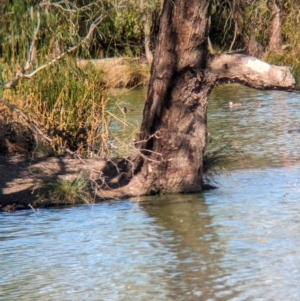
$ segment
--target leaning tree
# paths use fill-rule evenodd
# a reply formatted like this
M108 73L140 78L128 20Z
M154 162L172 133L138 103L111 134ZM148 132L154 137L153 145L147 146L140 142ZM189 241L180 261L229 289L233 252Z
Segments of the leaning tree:
M115 163L116 171L113 178L107 171L112 169L105 169L101 177L101 185L97 191L98 195L105 198L151 194L187 192L201 192L203 184L203 158L207 137L207 115L208 97L213 87L221 83L236 82L258 89L294 89L295 81L289 69L285 67L272 66L253 57L238 53L226 53L213 55L208 52L208 37L210 26L210 0L165 0L160 22L160 29L156 46L149 85L139 137L135 142L135 147L133 153L130 157Z

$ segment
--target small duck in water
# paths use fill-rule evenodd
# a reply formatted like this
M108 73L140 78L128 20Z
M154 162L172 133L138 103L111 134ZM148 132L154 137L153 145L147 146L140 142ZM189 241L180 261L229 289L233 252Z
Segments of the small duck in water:
M300 125L298 129L294 129L288 130L288 133L300 133Z
M231 101L228 103L230 108L235 107L243 106L242 105L242 103L238 102L235 103Z
M126 107L124 107L121 109L124 114L125 114L130 111L135 111L133 109L129 109Z

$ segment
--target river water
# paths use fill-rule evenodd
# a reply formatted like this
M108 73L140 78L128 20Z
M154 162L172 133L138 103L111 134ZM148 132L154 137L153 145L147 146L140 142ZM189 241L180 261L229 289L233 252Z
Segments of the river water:
M230 300L234 301L251 300L300 300L300 133L287 133L291 129L298 128L300 117L299 95L291 93L258 91L236 85L215 88L210 98L208 121L208 127L211 139L231 145L233 159L215 179L218 189L201 194L164 196L118 201L56 209L41 209L38 217L31 211L20 211L12 213L0 213L0 300L163 300ZM135 110L127 113L126 119L133 124L139 123L145 91L141 90L125 94L119 101L119 106L132 106ZM230 109L227 101L241 101L243 106ZM259 108L254 107L255 101L263 105ZM130 131L124 128L124 135Z

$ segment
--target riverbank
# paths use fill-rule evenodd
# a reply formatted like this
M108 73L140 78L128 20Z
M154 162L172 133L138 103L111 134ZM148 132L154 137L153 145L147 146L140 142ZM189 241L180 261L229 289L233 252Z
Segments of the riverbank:
M1 194L0 199L0 210L11 212L20 209L30 209L29 204L35 207L43 206L43 202L40 199L39 193L42 186L48 183L52 183L59 180L71 182L82 172L88 172L91 179L96 179L101 175L101 171L105 165L105 161L98 158L96 159L79 159L67 157L42 157L32 158L22 155L17 155L13 156L0 156L0 168L1 172L0 183L0 190Z
M11 211L19 209L30 209L29 204L33 206L41 206L39 191L41 187L58 181L71 182L83 171L89 174L90 178L98 177L105 163L104 159L74 159L69 157L51 157L47 154L52 153L50 146L46 151L36 151L37 138L27 124L22 123L12 108L1 105L0 110L0 169L1 173L0 182L0 210ZM145 63L136 58L123 58L110 58L98 60L86 60L78 59L76 62L78 68L85 69L91 68L96 70L96 73L102 74L100 84L107 88L113 88L143 86L149 79L149 66ZM44 142L39 142L39 148ZM33 153L35 153L35 157L31 158ZM22 103L16 105L22 107Z

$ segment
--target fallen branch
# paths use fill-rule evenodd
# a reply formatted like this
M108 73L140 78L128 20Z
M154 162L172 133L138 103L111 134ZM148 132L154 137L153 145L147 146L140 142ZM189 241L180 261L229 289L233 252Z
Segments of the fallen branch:
M232 54L226 53L228 54L213 55L210 59L206 73L212 82L235 82L243 84L256 89L292 90L295 89L296 81L289 67L271 65L254 57L241 54L232 53Z
M33 206L29 203L28 206L32 209L35 214L36 214L37 218L39 218L39 214L38 213Z

